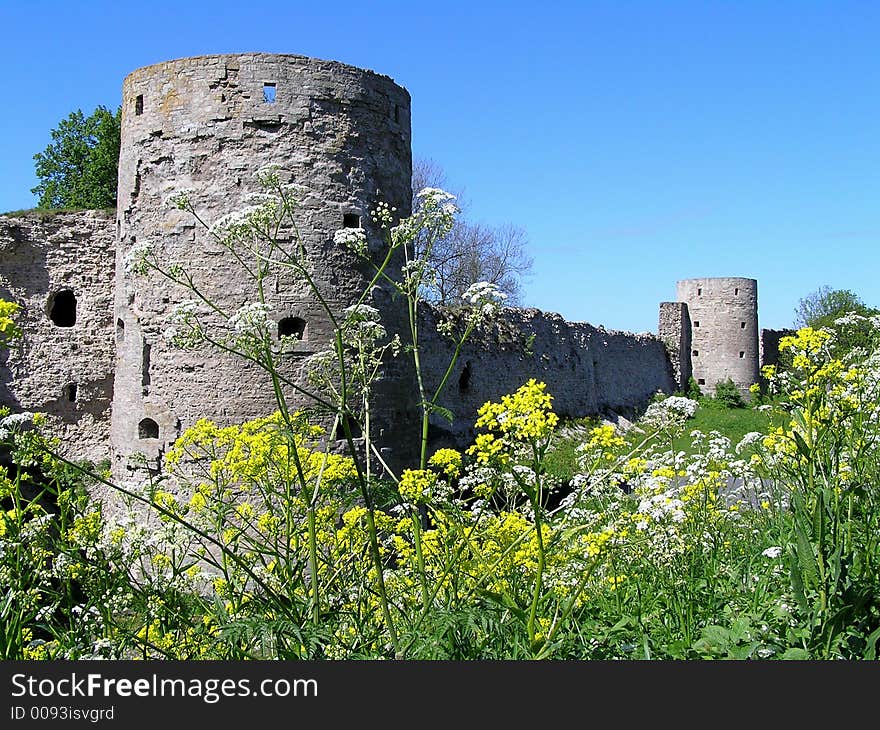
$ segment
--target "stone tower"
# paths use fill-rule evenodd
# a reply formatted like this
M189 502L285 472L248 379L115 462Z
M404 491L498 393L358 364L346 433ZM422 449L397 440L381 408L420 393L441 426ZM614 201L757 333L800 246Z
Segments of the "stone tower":
M757 283L755 279L732 277L686 279L677 282L677 300L687 305L691 334L691 364L693 376L704 393L712 394L716 383L730 378L746 396L749 386L759 381L759 356L757 294Z
M186 188L194 208L208 223L241 207L249 195L260 191L254 174L266 165L280 165L282 179L296 186L298 206L296 226L321 294L337 312L355 301L369 281L370 270L356 256L333 243L334 231L346 227L363 227L371 250L381 253L382 241L368 214L380 200L396 207L400 216L409 215L411 170L410 95L390 78L341 63L291 55L241 54L184 58L138 69L124 79L118 195L115 306L116 360L111 432L115 471L119 474L129 455L140 451L156 464L170 443L200 417L209 416L222 424L268 414L277 408L266 373L240 359L206 347L192 352L175 348L163 339L177 304L193 295L157 273L137 274L126 271L126 258L135 247L148 244L165 265L182 264L198 287L227 314L256 299L253 282L236 262L189 213L168 205L169 195ZM282 273L265 282L270 311L282 334L292 334L300 339L286 361L287 375L296 381L304 358L327 345L334 327L300 276ZM395 410L410 407L398 398L378 398L388 411L375 414L377 423L392 431L399 418ZM388 331L399 329L388 292L376 289L371 303L384 311ZM287 229L280 236L291 244L296 234Z

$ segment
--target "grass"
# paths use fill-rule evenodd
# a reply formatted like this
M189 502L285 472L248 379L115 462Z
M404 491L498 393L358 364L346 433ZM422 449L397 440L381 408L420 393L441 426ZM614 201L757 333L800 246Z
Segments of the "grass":
M690 434L694 429L706 433L716 431L729 438L733 445L739 442L746 433L753 432L767 433L770 423L770 418L766 412L747 407L741 408L728 408L720 405L711 398L704 398L683 434L672 442L671 447L676 451L682 451L691 456L695 450ZM558 478L567 483L579 470L576 448L586 439L580 433L600 424L600 419L582 418L564 422L563 426L568 434L560 437L554 451L547 456L545 464L548 473ZM627 439L630 449L638 443L639 437L633 434Z
M729 438L734 445L739 442L746 433L753 432L759 432L766 433L771 422L766 412L756 410L752 408L724 408L711 404L702 403L692 419L686 432L676 439L673 443L673 448L677 451L683 451L689 455L693 452L692 440L689 435L691 431L696 430L706 433L716 431Z

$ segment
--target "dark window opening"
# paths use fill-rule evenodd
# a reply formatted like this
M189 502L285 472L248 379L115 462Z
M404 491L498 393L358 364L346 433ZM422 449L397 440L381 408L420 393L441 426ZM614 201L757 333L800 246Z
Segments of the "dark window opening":
M737 289L736 287L734 291L735 296L738 295L739 291L738 287Z
M467 361L459 378L458 384L459 392L464 393L470 389L471 371L471 362Z
M742 321L740 325L741 329L745 329L746 323Z
M744 351L740 351L739 353L739 357L740 359L744 359L745 353Z
M705 385L705 379L703 378L699 378L697 382L698 382L698 385Z
M363 435L358 421L352 415L348 415L344 417L345 428L342 429L342 437L345 439L346 427L352 438L359 438Z
M263 90L263 101L266 103L275 103L276 99L276 84L272 83L264 83Z
M297 317L285 317L280 320L278 324L278 335L279 339L286 336L301 340L305 340L306 322L304 319Z
M135 101L135 115L142 115L144 107L144 100L143 95L137 95Z
M343 215L343 228L360 228L361 221L360 219L360 215L353 213L347 213Z
M123 318L118 318L116 322L116 338L118 343L122 343L124 341L125 331L125 324Z
M694 321L693 325L696 329L697 328L700 326L700 322L698 321Z
M697 357L699 354L698 350L693 350L692 352L692 356Z
M76 401L77 395L77 383L68 383L64 388L64 394L67 401L72 403Z
M142 386L146 388L151 384L150 365L151 367L151 345L144 342L142 352Z
M394 106L394 119L395 123L399 123L400 119L400 107L397 103Z
M133 188L131 195L133 199L137 198L139 194L141 185L141 176L138 171L135 176Z
M702 295L702 288L698 288L697 291L697 295L700 296Z
M159 439L159 426L157 422L150 418L145 418L138 424L138 435L139 439Z
M76 322L76 318L77 300L72 290L61 290L54 295L51 302L49 314L50 318L54 324L60 327L73 327Z

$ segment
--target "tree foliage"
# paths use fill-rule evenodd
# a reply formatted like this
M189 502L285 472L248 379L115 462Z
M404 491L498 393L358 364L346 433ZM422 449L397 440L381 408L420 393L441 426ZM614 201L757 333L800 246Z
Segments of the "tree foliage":
M425 296L436 303L448 305L460 302L461 296L472 284L483 280L496 285L507 294L507 303L513 305L523 304L522 280L532 272L533 260L527 253L528 241L524 230L511 224L505 224L494 227L465 220L466 205L460 192L452 190L462 211L449 233L433 243L428 259L435 273L435 282ZM438 187L448 190L445 173L433 160L417 159L413 165L412 188L413 196L424 187Z
M867 316L875 311L868 307L859 296L850 290L836 290L826 285L821 287L800 299L795 312L795 328L811 327L815 329L833 324L834 319L838 318L849 312L854 312L863 316Z
M795 326L799 328L808 327L815 329L825 328L834 331L836 356L843 357L857 348L867 352L878 346L878 330L872 318L880 313L878 309L869 306L855 293L850 290L837 290L827 286L822 286L815 291L800 299L796 312ZM780 366L784 367L788 365L787 359L780 353Z
M87 118L80 109L73 112L51 131L52 143L42 152L34 155L36 175L41 182L30 191L38 196L38 207L45 209L75 208L80 209L110 208L116 205L121 116L121 107L114 113L104 106L100 106Z

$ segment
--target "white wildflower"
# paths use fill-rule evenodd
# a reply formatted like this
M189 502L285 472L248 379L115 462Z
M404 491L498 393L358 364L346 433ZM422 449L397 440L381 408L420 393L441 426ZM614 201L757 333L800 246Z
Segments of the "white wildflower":
M259 302L251 302L240 307L228 320L229 327L234 330L242 337L248 339L258 339L262 340L266 333L277 327L277 323L269 318L270 306Z
M456 196L439 188L431 187L425 187L417 192L416 197L421 200L423 205L429 203L433 203L439 205L456 199Z
M368 250L366 232L361 228L345 228L337 230L334 234L334 243L362 256L366 255Z
M779 546L773 546L766 549L762 552L762 555L768 558L774 559L779 557L782 552L782 548Z
M124 257L124 269L125 273L130 275L137 274L146 274L148 269L148 264L147 259L154 256L153 245L148 241L137 241Z

